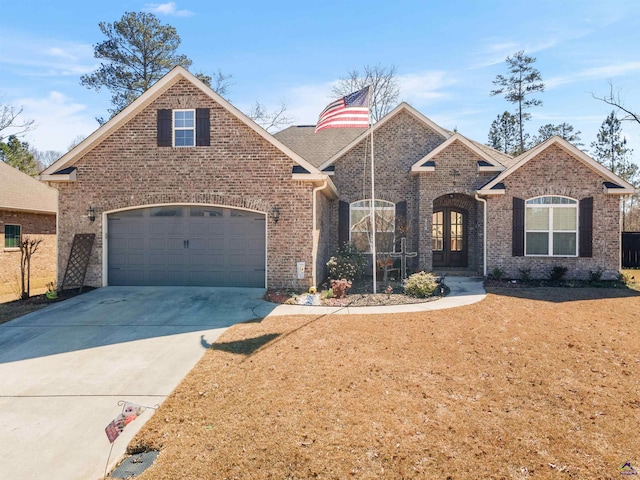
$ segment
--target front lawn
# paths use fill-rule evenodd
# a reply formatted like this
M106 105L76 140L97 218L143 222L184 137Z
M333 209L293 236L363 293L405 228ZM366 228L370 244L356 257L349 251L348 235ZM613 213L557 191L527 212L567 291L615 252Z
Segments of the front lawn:
M130 451L160 449L157 461L140 479L189 479L428 478L620 478L619 466L625 462L640 463L638 428L640 421L640 295L632 290L538 288L534 289L494 289L482 303L455 309L412 314L275 317L231 327L212 347L130 444Z

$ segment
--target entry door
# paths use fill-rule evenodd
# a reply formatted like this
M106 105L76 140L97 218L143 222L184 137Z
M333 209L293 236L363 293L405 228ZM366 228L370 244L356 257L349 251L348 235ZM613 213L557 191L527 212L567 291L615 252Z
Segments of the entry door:
M444 208L433 213L432 220L432 241L433 267L445 268L452 267L467 267L467 230L466 226L467 218L467 214L465 211L452 208Z

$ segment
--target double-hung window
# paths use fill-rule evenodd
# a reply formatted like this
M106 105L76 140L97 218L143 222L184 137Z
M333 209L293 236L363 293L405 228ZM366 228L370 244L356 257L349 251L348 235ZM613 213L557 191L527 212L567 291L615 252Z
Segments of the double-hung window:
M5 224L4 229L4 248L19 248L21 239L21 225L13 225Z
M364 253L372 253L371 244L372 240L371 229L371 200L361 200L351 204L350 209L350 240L355 244L358 249ZM395 236L395 204L391 202L380 200L375 200L376 251L381 252L390 252L394 250Z
M525 206L525 254L529 256L578 256L578 202L571 198L559 196L544 196L527 200Z
M195 109L190 109L188 110L173 110L173 143L175 147L192 147L196 145L196 128Z

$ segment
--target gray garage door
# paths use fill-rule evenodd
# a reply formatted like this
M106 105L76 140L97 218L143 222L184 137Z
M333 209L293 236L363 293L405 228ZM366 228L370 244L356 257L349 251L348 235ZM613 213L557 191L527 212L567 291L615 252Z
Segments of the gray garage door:
M195 206L164 206L118 212L108 216L108 281L110 285L240 286L247 287L265 287L265 215L241 210L217 207Z

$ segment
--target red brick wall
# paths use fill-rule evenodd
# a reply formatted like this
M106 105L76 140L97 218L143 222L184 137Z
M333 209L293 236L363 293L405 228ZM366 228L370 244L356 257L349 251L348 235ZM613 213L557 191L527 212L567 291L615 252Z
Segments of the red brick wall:
M4 249L4 228L5 224L14 225L21 225L23 237L27 236L33 239L44 239L31 259L31 283L33 288L43 287L48 281L54 281L56 276L56 216L49 214L39 214L0 210L0 294L7 293L15 293L20 275L20 261L21 255L19 249Z
M602 182L605 180L598 174L557 146L553 145L512 174L505 180L506 194L488 198L488 273L495 268L502 268L509 278L521 278L520 269L531 268L531 277L536 278L548 278L552 268L557 265L568 267L567 279L589 279L589 271L603 270L605 279L612 279L617 276L620 265L620 201L618 196L604 194ZM593 257L588 258L574 257L512 257L512 207L513 197L525 199L546 195L560 195L579 200L593 196Z
M374 133L375 184L376 198L393 202L407 201L407 250L417 251L423 223L420 219L419 205L422 201L417 186L417 177L410 175L411 166L443 142L444 138L430 129L422 122L409 113L401 112ZM341 200L349 203L371 197L370 168L370 136L335 162L336 170L334 180ZM332 244L333 249L337 248L338 215L336 202L332 218L332 229L335 233Z
M77 181L60 185L59 271L62 276L74 233L96 232L96 240L87 274L87 285L102 286L102 212L128 207L170 203L196 203L246 208L269 214L274 205L279 207L280 219L276 225L267 216L267 273L269 286L278 287L306 288L311 284L312 246L312 183L291 181L291 169L295 162L273 146L190 83L183 79L77 162ZM177 108L210 108L211 146L184 148L157 147L156 132L157 109L172 109ZM299 260L307 263L306 279L296 280L296 264ZM95 208L97 219L92 225L83 216L90 204Z

